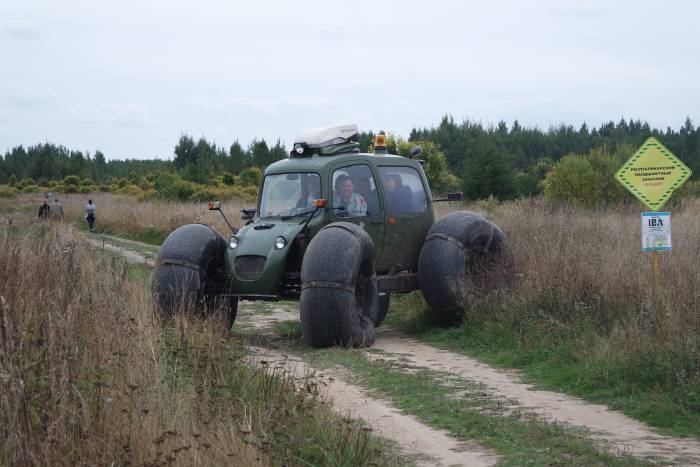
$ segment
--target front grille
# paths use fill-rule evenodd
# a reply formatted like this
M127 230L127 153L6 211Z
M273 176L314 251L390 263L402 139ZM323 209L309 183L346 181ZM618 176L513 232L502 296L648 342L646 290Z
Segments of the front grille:
M266 256L247 255L235 257L234 270L236 275L240 280L247 281L251 281L259 279L263 272L266 261Z

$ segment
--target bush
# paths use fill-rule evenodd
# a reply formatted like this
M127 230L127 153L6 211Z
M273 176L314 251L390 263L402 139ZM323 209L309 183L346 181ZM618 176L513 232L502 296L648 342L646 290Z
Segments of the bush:
M33 185L36 185L36 182L31 178L25 178L20 182L21 186L22 187L18 186L17 188L22 188Z
M53 180L49 180L47 184L42 186L47 186L49 188L53 188L58 184L57 182Z
M213 200L217 198L216 194L213 189L207 188L201 188L195 192L189 197L189 201L201 202Z
M90 186L95 185L95 183L92 179L88 178L84 178L80 183L80 186Z
M40 186L44 187L49 186L49 180L44 177L40 177L38 180L37 184Z
M9 187L14 187L17 183L17 178L14 174L10 176L9 179L8 183Z
M10 198L14 197L17 193L17 191L14 187L7 185L0 185L0 197L5 198Z
M240 177L241 182L249 185L258 186L262 177L262 172L260 168L256 167L251 167L246 169L241 172Z
M235 184L235 176L232 174L228 172L224 172L222 175L222 182L226 185L231 186Z
M94 186L80 186L78 189L79 193L84 194L90 193L94 191Z
M130 195L137 196L141 195L144 192L138 186L134 185L128 185L124 187L119 189L119 193L124 194Z
M71 185L73 184L69 185L64 185L63 190L61 190L65 193L78 193L79 189L77 185Z
M39 187L36 185L31 185L31 184L23 187L21 191L23 193L37 193L41 191L40 187Z
M72 185L77 187L80 183L81 181L79 177L75 175L70 175L66 177L65 177L63 181L63 184L67 186Z
M111 191L111 187L108 185L101 185L100 184L99 191L104 192L109 192Z
M563 157L546 175L544 182L544 190L545 198L556 201L566 201L577 207L591 208L597 205L620 201L628 197L627 191L614 179L614 175L631 151L627 148L623 148L615 154L610 154L601 149L595 149L585 155L568 155Z

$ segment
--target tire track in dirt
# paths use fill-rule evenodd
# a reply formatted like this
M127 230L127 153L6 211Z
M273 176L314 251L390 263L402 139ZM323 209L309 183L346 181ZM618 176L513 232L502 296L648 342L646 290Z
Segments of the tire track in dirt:
M428 345L388 327L384 326L377 329L377 336L374 346L366 353L369 360L380 358L424 369L445 373L462 379L467 382L475 382L486 387L492 397L501 398L511 403L515 403L520 411L530 413L541 419L570 426L584 428L590 438L613 454L628 454L635 457L654 461L669 462L681 465L700 465L700 442L690 438L677 438L660 434L646 424L599 404L592 403L558 392L535 389L533 385L524 382L521 374L514 370L497 369L467 356ZM298 319L298 311L286 305L272 305L272 314L255 316L257 327L263 327L267 323Z
M267 347L249 346L251 363L263 369L275 371L282 370L302 381L312 378L316 385L322 398L330 404L334 411L345 417L359 418L372 428L374 433L391 441L404 454L421 466L463 466L486 467L497 464L500 459L496 453L475 442L457 441L448 431L433 428L424 424L415 417L400 412L390 402L369 396L366 390L345 381L340 370L318 369L301 359ZM276 322L297 318L298 314L287 306L274 306L270 314L258 314L251 302L242 301L239 306L237 323L254 329L258 335L276 335L273 326ZM112 243L105 238L87 238L92 246L123 256L127 261L153 266L154 262L140 253Z
M278 352L269 348L249 347L252 352L250 362L261 368L273 367L273 371L281 369L301 380L310 378L315 382L321 396L325 400L329 401L334 410L343 416L361 419L372 428L374 433L396 443L402 452L412 458L418 465L433 466L437 465L452 466L493 466L500 460L495 452L487 450L476 442L459 442L446 431L435 429L425 425L415 417L398 412L390 402L368 396L366 390L346 382L338 372L331 370L318 370L299 358Z

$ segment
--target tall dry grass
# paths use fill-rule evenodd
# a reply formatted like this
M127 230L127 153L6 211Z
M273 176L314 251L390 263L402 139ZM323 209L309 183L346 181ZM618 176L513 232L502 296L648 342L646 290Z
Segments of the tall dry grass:
M294 465L298 464L365 465L373 457L379 465L388 461L359 425L336 418L327 407L320 405L312 386L299 386L285 374L253 370L243 363L244 354L240 343L221 334L214 318L202 321L186 315L166 327L154 317L147 276L134 281L124 263L91 250L66 224L34 223L26 215L9 228L5 222L0 231L0 465Z
M65 215L68 222L84 224L84 207L88 199L92 199L96 207L96 229L101 231L159 243L171 232L182 225L190 223L205 223L211 225L226 238L231 234L220 212L207 210L207 202L142 202L133 196L104 193L93 193L88 195L68 194L57 195L64 208ZM17 207L35 207L37 211L43 199L41 194L23 194L11 199L0 199L0 209L7 210ZM238 200L222 201L222 210L233 226L239 228L243 223L240 218L240 210L246 207L253 207L256 203L248 203Z
M510 292L482 298L486 303L476 303L479 319L496 318L516 329L538 328L542 331L534 334L522 333L522 339L534 339L524 344L536 347L543 343L542 339L560 339L563 334L573 340L581 338L581 329L587 330L594 341L580 342L582 352L600 354L592 358L612 364L631 365L641 374L648 371L651 384L672 385L700 385L700 199L684 200L679 209L672 213L673 251L659 253L661 264L659 296L653 294L651 255L641 251L640 207L633 206L583 211L534 198L506 203L489 202L439 205L436 214L439 218L452 210L467 209L482 213L504 230L513 253L516 273L516 287Z

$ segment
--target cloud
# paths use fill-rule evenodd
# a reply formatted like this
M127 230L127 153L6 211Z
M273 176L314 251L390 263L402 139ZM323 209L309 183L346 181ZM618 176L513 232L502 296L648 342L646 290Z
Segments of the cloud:
M17 40L33 40L41 36L41 33L39 29L27 23L17 22L12 22L0 28L1 33Z

